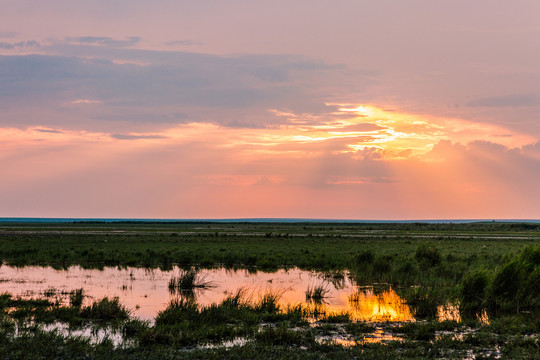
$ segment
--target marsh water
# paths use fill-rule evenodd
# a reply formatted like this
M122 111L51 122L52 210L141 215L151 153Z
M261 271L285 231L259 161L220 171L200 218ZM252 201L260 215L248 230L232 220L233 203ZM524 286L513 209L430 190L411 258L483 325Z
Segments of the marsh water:
M394 322L415 321L410 308L391 286L372 284L368 286L357 286L348 276L346 272L334 273L325 273L301 270L297 268L279 270L272 272L218 269L201 269L198 273L199 278L206 286L187 294L169 290L169 281L183 271L175 267L170 270L108 267L101 270L93 269L85 269L75 266L62 270L46 267L29 266L23 267L14 267L3 265L0 269L0 293L8 292L15 296L26 298L50 297L67 303L71 291L82 288L86 297L86 303L105 297L118 297L134 316L144 320L152 321L160 311L164 309L172 298L180 296L191 296L202 307L218 302L242 289L248 301L257 302L265 293L279 294L279 303L283 308L299 304L316 307L327 314L347 312L353 320L373 322L394 321ZM323 289L322 301L315 302L306 300L306 291L319 287ZM454 319L460 315L450 307L438 311L441 319Z
M390 287L378 293L372 286L362 287L355 286L345 274L327 274L296 269L280 270L273 272L250 272L246 270L203 269L198 272L199 279L205 283L206 287L195 289L192 295L200 306L206 306L218 302L242 288L248 299L255 301L263 295L270 292L279 295L279 303L284 307L289 305L306 304L306 290L321 286L324 290L324 297L321 304L327 312L349 312L354 319L370 321L403 321L412 320L411 311ZM75 266L65 270L59 270L48 267L19 267L0 266L0 292L9 292L15 296L28 297L41 297L45 295L65 300L68 296L62 296L76 289L83 288L88 301L105 297L118 297L127 308L132 310L132 314L144 320L154 319L158 312L164 309L169 301L180 294L170 291L168 284L171 278L176 276L182 271L177 268L167 271L158 269L124 268L85 269Z

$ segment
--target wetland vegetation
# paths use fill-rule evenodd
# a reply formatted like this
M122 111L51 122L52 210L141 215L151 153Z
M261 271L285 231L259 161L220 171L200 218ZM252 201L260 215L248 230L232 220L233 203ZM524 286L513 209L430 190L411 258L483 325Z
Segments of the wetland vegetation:
M66 269L76 265L87 269L126 268L153 268L172 273L162 281L173 297L152 319L142 320L117 297L90 298L84 287L58 291L50 289L24 297L6 292L0 296L0 352L14 358L239 358L412 358L540 358L540 225L521 223L419 224L293 223L81 223L68 224L0 224L0 260L5 266L20 267L35 265ZM239 287L213 303L201 304L197 291L212 291L212 282L202 276L203 269L243 269L270 274L279 269L318 270L322 282L309 284L301 293L301 302L281 303L285 289L262 292L256 296ZM387 306L395 296L404 307L387 308L400 316L373 319L361 318L355 313L365 310L368 293L378 299L377 306ZM330 289L337 289L346 283L358 289L346 295L347 308L332 312L326 307Z

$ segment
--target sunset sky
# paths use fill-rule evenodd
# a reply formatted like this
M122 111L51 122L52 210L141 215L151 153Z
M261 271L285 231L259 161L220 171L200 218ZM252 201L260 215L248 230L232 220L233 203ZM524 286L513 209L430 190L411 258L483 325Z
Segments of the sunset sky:
M56 0L46 1L0 0L0 217L231 218L411 219L540 219L540 2L536 0L506 1L361 0L229 1Z

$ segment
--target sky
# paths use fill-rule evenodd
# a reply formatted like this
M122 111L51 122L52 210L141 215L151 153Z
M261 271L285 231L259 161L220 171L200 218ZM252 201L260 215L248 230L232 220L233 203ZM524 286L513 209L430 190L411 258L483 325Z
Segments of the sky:
M536 0L505 1L361 0L230 1L54 0L46 1L0 0L0 217L86 217L199 219L204 218L294 218L401 220L422 219L540 219L540 3Z

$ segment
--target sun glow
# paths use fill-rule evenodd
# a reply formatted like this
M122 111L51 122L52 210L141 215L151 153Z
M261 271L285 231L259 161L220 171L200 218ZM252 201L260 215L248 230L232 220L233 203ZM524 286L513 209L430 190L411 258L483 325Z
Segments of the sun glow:
M533 143L538 140L526 134L511 133L506 129L493 125L469 122L461 119L453 119L404 113L397 111L387 110L371 105L337 105L327 104L338 109L321 115L303 114L295 114L289 111L270 110L269 112L282 121L281 125L268 128L258 128L252 129L223 127L212 123L188 123L156 133L149 134L141 133L109 134L66 131L62 129L38 128L20 129L3 129L0 134L4 139L3 148L15 142L23 143L41 141L50 145L84 141L122 144L121 148L139 148L143 146L191 143L212 144L217 147L236 150L236 156L247 157L266 155L275 156L280 155L306 157L329 152L333 154L355 154L367 152L377 155L381 159L421 158L430 152L437 143L444 140L464 144L481 139L511 148Z
M333 143L337 144L334 150L338 153L353 153L369 150L378 152L386 159L423 156L432 150L433 146L442 140L448 140L465 144L475 140L482 139L501 144L508 147L518 147L535 142L536 138L523 134L515 134L507 135L508 131L495 125L474 123L459 119L440 118L426 115L418 115L383 109L379 107L368 105L352 105L326 104L337 107L336 111L316 117L304 114L296 115L290 112L272 111L276 116L286 118L288 123L275 130L265 130L273 135L274 144L295 143Z

